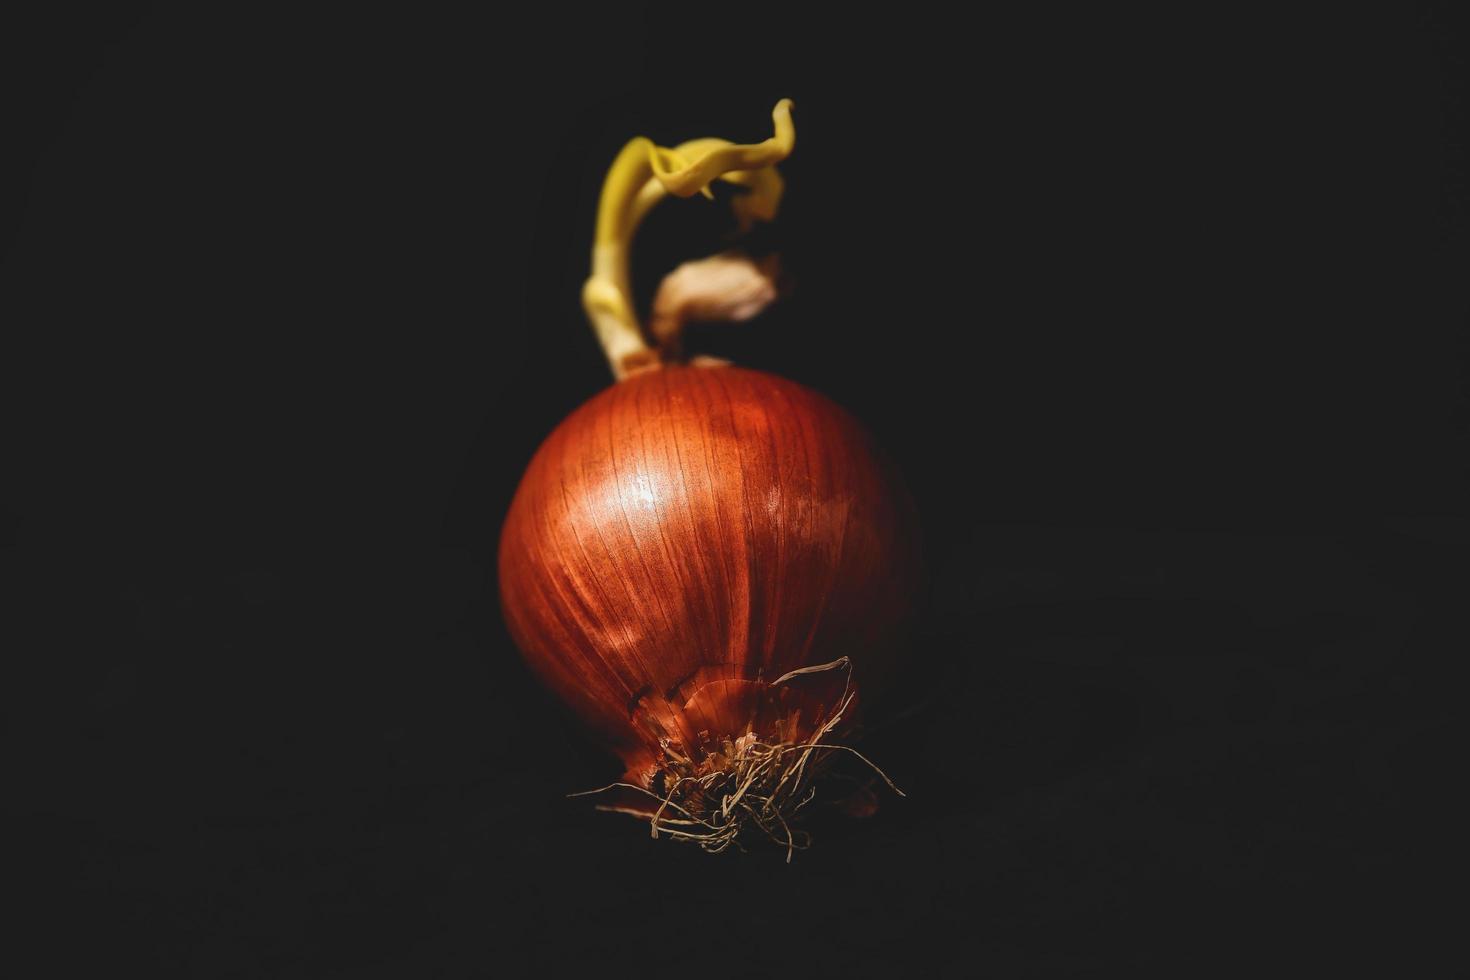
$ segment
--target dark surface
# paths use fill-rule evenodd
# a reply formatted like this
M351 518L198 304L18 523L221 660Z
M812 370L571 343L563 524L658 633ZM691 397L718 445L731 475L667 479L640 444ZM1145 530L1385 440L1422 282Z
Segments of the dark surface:
M1450 879L1465 613L1466 473L1464 30L1444 12L1208 13L983 14L964 28L936 11L662 20L621 4L594 15L189 13L169 8L2 15L7 180L0 190L5 387L3 657L6 883L28 912L10 928L44 955L24 976L76 976L80 965L188 977L471 977L613 968L683 975L897 975L928 961L939 975L1276 972L1345 965L1441 976L1459 908L1434 897ZM576 303L601 171L627 136L764 138L775 98L795 98L798 140L783 219L771 235L798 280L790 301L745 329L701 333L703 346L822 389L863 418L908 474L926 525L932 585L911 665L864 743L910 794L867 822L820 825L818 845L787 867L775 852L707 858L560 795L601 783L613 768L537 687L510 647L494 599L492 548L515 482L539 439L608 378ZM639 246L640 289L681 259L720 248L723 210L694 200L655 213Z

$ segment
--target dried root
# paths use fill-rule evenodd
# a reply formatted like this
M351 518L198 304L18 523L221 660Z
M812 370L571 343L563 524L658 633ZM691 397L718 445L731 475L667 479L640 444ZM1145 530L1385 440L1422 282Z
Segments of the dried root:
M786 849L788 863L796 851L810 847L811 835L795 825L800 814L817 797L816 781L836 754L847 753L864 763L900 796L905 795L878 766L851 747L828 740L856 695L848 686L836 709L810 737L801 741L763 740L752 732L703 748L697 760L682 752L668 739L662 740L662 757L649 788L622 781L572 796L594 795L620 790L635 793L633 805L603 804L596 809L629 814L649 821L651 836L693 842L712 854L733 846L740 850L748 839L765 837ZM801 672L848 665L845 660Z

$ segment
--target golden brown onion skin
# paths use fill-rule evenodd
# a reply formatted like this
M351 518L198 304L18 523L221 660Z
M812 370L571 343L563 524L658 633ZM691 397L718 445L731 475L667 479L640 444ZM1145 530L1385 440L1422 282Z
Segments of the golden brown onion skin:
M828 399L784 378L741 368L669 366L630 377L595 396L558 426L536 453L519 486L503 528L499 556L500 595L510 632L533 669L628 764L630 775L645 772L662 733L689 744L704 730L717 740L766 723L752 696L788 671L849 656L859 690L884 672L897 628L909 605L917 571L912 509L906 496L855 420ZM817 705L804 706L808 724ZM819 698L830 708L831 690Z

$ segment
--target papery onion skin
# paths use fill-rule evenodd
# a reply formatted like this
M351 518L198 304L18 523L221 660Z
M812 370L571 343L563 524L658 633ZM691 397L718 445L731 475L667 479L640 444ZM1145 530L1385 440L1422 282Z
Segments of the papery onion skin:
M770 704L771 682L795 669L850 657L853 683L868 702L890 664L917 579L916 531L908 496L855 420L832 401L792 381L742 368L669 365L628 377L591 399L563 422L537 451L515 495L502 532L498 564L502 604L511 635L534 670L625 762L627 780L646 787L656 783L661 738L692 754L701 738L735 738L772 723L773 713L799 715L800 731L785 730L783 738L808 736L835 699L830 683Z

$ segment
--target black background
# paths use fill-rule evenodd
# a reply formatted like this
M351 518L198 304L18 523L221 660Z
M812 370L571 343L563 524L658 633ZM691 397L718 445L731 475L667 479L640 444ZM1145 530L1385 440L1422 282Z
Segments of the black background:
M916 6L698 12L619 5L522 11L89 8L49 5L0 19L7 175L0 193L6 436L3 573L7 876L53 976L90 962L188 977L470 977L600 968L697 974L889 975L925 964L940 975L1270 971L1343 964L1435 974L1452 936L1450 828L1467 573L1464 30L1440 7L1249 13L1238 6L947 11ZM867 822L826 821L809 853L705 856L563 797L616 771L536 685L509 645L495 602L493 547L514 483L541 437L609 379L577 304L601 172L627 137L764 139L780 96L795 98L798 137L783 215L762 244L782 250L797 289L757 323L696 333L702 348L814 385L858 413L904 468L923 516L931 577L908 671L876 713L866 745L910 794ZM680 260L723 248L727 210L699 200L664 204L639 239L640 293Z

